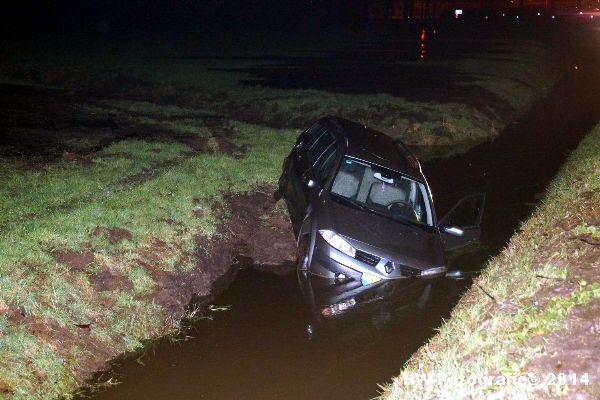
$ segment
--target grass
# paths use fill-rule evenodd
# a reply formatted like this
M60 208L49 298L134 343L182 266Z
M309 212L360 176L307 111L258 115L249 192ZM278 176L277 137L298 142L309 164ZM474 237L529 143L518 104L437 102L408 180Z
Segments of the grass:
M178 320L166 325L164 309L143 297L157 287L154 279L139 263L139 249L151 248L153 240L161 239L169 249L161 254L160 269L188 273L194 268L194 258L183 256L194 251L193 235L200 233L208 237L218 234L215 207L220 207L222 193L247 191L263 183L275 184L281 161L291 146L297 131L277 130L237 122L227 127L236 134L235 141L252 145L246 157L239 159L218 152L186 155L187 148L179 143L123 140L87 156L94 164L80 164L61 159L37 169L14 169L11 158L3 157L0 161L3 185L1 189L3 196L0 238L0 309L22 310L25 319L9 321L2 315L0 346L0 388L12 393L13 398L54 398L73 392L80 357L87 357L81 348L61 349L56 338L38 335L30 328L33 322L45 325L44 335L51 335L54 327L67 336L77 336L77 324L93 323L92 340L102 346L108 346L118 353L138 348L143 341L168 332L177 326ZM132 285L131 291L97 292L89 281L91 276L107 268L128 278ZM80 272L54 259L50 252L64 249L94 253L94 262L86 269ZM90 234L97 226L125 228L132 234L132 240L111 244L106 233L96 236ZM127 178L164 161L173 162L150 179L138 182ZM194 197L204 212L202 219L192 215ZM159 223L165 219L175 220L177 225ZM143 102L136 106L143 108L148 106ZM180 110L163 110L168 113Z
M543 356L548 356L535 338L546 338L560 333L568 335L570 313L577 307L585 307L600 296L600 279L596 273L589 279L578 278L582 269L595 266L591 245L579 245L575 235L597 235L598 205L600 200L600 127L598 125L584 140L570 157L550 186L543 202L530 219L523 224L522 231L514 236L504 251L490 262L435 336L416 353L405 365L400 376L384 388L382 399L466 398L536 398L542 390L551 393L570 393L567 384L557 388L546 383L539 387L529 384L499 385L495 384L473 385L464 380L454 384L441 380L435 380L425 385L406 384L403 377L415 372L453 377L504 374L512 376L528 372L528 365ZM563 287L561 292L552 291L556 287Z
M145 113L148 125L168 114L177 113L192 116L200 112L223 115L231 119L272 127L303 128L323 115L332 114L363 122L413 145L448 145L460 143L474 144L493 138L509 122L525 110L551 87L558 74L557 64L548 50L532 39L523 39L509 33L504 38L500 33L485 41L485 50L472 54L459 54L447 60L415 62L407 61L397 62L397 74L403 74L403 66L428 68L434 66L449 70L463 82L448 82L449 86L457 84L464 88L464 97L447 101L413 100L382 93L346 94L340 92L312 89L278 89L259 86L244 86L239 81L253 77L238 71L248 68L259 68L283 62L284 57L305 57L304 48L292 42L278 48L260 48L260 54L241 47L225 49L199 46L192 37L170 47L162 43L146 44L140 48L127 41L117 44L100 44L89 38L92 49L99 45L100 51L61 48L31 56L27 61L17 55L24 52L6 52L13 55L0 73L14 79L23 75L46 85L57 85L78 90L115 91L124 97L147 98L145 102L123 100L111 101L110 107L115 113ZM366 40L381 41L393 47L393 39L374 38L366 34L336 38L320 44L322 51L338 51L359 46ZM188 125L173 121L172 129L184 131L188 130ZM481 43L476 39L463 39L467 48ZM486 98L473 98L472 88L477 88ZM327 70L325 58L315 69ZM64 57L49 57L53 52L65 53ZM232 58L220 58L215 55L230 55ZM262 54L272 54L263 59Z

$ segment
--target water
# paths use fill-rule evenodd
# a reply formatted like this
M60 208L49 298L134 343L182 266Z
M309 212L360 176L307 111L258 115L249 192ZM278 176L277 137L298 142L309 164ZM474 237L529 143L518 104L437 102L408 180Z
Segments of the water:
M107 376L115 376L121 384L93 394L95 399L189 399L193 398L250 399L364 399L377 395L377 384L388 382L415 350L422 345L449 314L469 282L444 279L425 281L408 281L380 286L371 293L356 293L360 289L349 287L350 294L317 287L313 281L300 284L295 272L283 277L243 269L228 289L214 299L213 304L229 306L227 311L207 311L205 315L211 319L200 319L188 331L189 340L177 342L162 340L148 348L140 359L137 355L115 366ZM468 272L478 272L489 257L497 253L532 210L535 203L570 151L600 118L600 80L593 67L599 65L595 51L564 44L577 54L565 54L565 58L577 56L579 69L569 72L550 94L517 122L509 126L496 141L479 146L464 154L447 159L433 160L423 165L436 197L438 211L446 209L464 192L483 189L487 194L483 246L472 252L452 257L451 264ZM334 302L346 301L345 307L351 307L345 318L332 320L324 317L323 307ZM367 303L363 307L353 306L351 301ZM585 46L598 46L596 40L590 40Z

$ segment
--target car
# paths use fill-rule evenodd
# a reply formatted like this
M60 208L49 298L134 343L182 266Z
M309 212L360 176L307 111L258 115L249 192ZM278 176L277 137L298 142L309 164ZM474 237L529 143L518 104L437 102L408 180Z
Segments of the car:
M477 242L480 237L485 195L480 193L470 195L460 200L445 217L437 220L432 194L419 162L403 143L369 127L338 117L328 116L322 118L300 134L290 153L284 160L278 187L274 194L275 199L285 198L297 245L296 264L297 270L338 282L352 280L368 285L384 280L417 277L421 278L445 275L448 270L445 251Z

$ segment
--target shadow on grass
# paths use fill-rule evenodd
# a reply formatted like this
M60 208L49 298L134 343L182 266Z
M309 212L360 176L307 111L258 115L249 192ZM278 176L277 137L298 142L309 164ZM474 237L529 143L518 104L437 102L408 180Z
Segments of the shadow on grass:
M244 86L259 86L281 89L316 89L334 93L360 95L379 94L384 93L414 101L429 103L461 103L490 114L491 107L500 115L510 116L514 111L508 102L492 92L478 85L482 75L467 73L447 61L483 58L488 61L493 60L512 61L502 56L506 53L500 49L495 49L493 53L481 56L481 42L449 41L439 42L434 40L425 44L424 60L420 60L421 48L418 42L406 42L395 44L372 44L349 49L322 53L278 56L269 54L251 57L193 56L173 58L186 60L207 59L232 61L253 59L258 65L248 67L212 68L216 70L244 74L251 77L240 81Z

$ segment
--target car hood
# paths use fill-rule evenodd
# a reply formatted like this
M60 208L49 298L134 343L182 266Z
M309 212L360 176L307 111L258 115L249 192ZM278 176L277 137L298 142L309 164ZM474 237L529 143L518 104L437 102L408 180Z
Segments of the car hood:
M322 215L326 218L320 219L319 229L331 229L348 239L350 243L358 249L362 250L401 264L420 269L444 266L445 262L443 247L439 234L433 229L422 228L338 203L328 198L323 204L324 211Z

